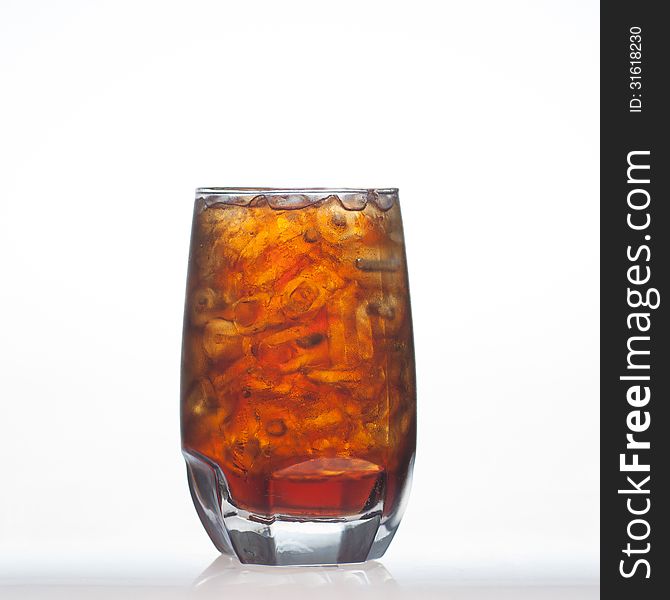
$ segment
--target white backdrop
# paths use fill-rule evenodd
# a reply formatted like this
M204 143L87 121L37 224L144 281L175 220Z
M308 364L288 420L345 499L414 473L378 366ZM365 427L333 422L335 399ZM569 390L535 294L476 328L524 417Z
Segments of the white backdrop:
M0 331L0 578L44 577L62 574L188 576L199 573L216 555L192 507L179 448L178 393L181 322L192 205L195 186L399 186L405 223L416 338L419 392L419 443L413 491L408 511L383 564L399 579L433 564L460 579L595 579L598 571L598 5L597 1L329 2L4 1L0 7Z

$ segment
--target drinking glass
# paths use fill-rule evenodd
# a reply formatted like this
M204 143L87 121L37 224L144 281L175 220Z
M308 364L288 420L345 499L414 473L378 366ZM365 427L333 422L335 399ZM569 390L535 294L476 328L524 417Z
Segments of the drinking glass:
M188 272L182 349L181 412L182 445L192 497L199 516L214 545L223 553L237 556L241 562L271 565L329 564L359 562L383 556L398 526L407 501L415 452L416 404L413 340L403 233L397 189L335 189L199 188L196 193Z

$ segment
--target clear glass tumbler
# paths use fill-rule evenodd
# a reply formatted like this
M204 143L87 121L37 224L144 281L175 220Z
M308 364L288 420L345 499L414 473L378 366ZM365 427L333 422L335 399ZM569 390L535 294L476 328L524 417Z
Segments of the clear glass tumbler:
M190 252L183 337L181 392L182 443L192 497L206 531L220 552L237 556L244 563L286 565L360 562L383 556L399 524L408 494L415 451L416 405L414 357L409 294L401 217L397 189L263 189L202 188L197 190Z

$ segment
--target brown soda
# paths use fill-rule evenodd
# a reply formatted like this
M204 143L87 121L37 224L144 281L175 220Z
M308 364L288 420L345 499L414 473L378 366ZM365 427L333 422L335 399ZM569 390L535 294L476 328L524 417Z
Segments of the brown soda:
M401 219L397 203L383 209L371 202L358 210L347 209L334 195L306 207L288 210L273 208L261 196L248 206L197 204L194 218L185 315L182 366L182 446L203 455L222 468L233 505L259 515L344 516L362 513L376 490L382 490L385 515L394 509L415 448L415 381L410 308Z

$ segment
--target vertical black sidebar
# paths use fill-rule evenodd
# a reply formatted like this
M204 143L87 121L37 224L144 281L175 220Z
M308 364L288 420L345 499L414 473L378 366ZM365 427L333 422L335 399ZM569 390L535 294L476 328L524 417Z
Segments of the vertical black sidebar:
M601 479L601 582L603 598L652 599L666 598L670 587L670 537L668 530L670 459L670 436L668 379L670 368L668 320L670 255L670 236L668 216L670 163L668 134L670 33L661 12L664 3L647 1L625 2L601 2Z

